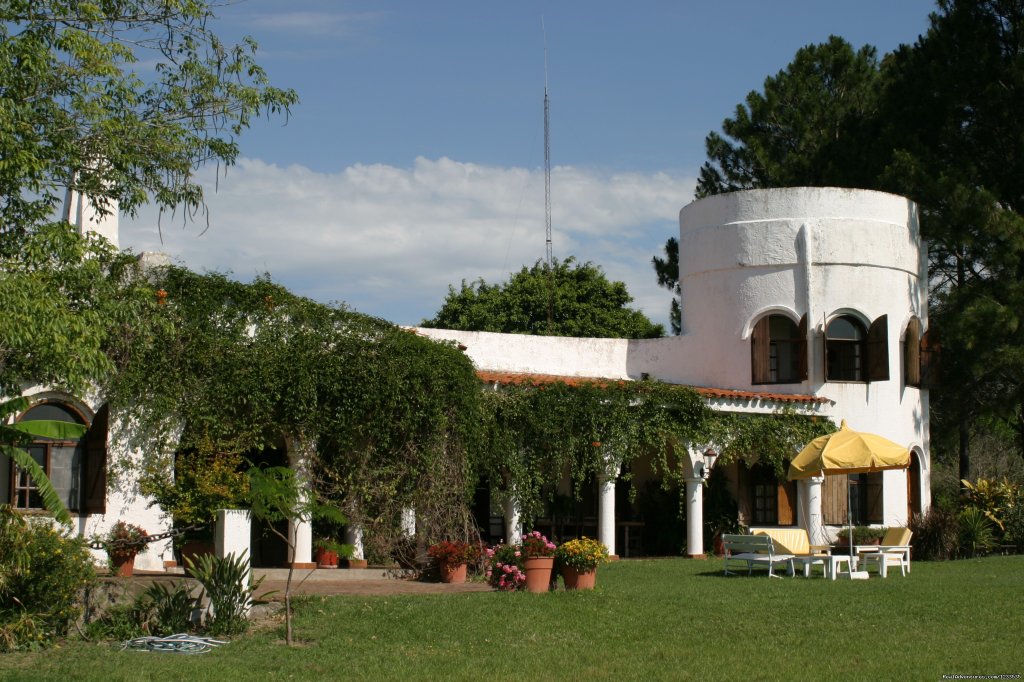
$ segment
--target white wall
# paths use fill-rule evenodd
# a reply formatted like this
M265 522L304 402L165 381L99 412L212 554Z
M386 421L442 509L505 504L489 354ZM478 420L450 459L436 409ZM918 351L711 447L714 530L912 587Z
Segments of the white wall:
M151 499L138 492L138 470L142 457L141 453L127 451L115 433L110 433L108 443L107 479L109 484L115 471L123 472L118 476L116 487L108 489L105 514L71 514L73 530L81 536L88 538L106 533L117 521L121 520L141 526L151 535L170 531L171 520L155 506L150 507ZM22 394L33 402L49 399L66 403L73 406L91 423L101 405L95 398L81 400L63 393L53 391L41 386L30 386ZM147 545L146 549L136 557L135 568L142 570L164 570L163 561L173 559L170 539ZM93 549L92 554L97 564L105 564L107 559L104 551Z
M427 329L415 330L429 338L453 340L466 346L466 353L480 370L617 379L638 379L644 374L671 383L749 391L814 395L829 399L816 411L837 421L845 418L853 429L873 432L922 452L922 486L927 500L929 471L927 392L904 385L900 339L912 314L927 326L927 279L916 205L905 198L880 192L832 188L792 188L741 192L712 197L691 203L680 211L680 271L683 336L663 339L637 340L558 338ZM889 381L867 383L824 382L824 321L842 313L853 313L868 323L882 315L888 315ZM752 384L750 334L754 321L768 311L782 311L797 319L806 314L809 321L809 379L798 384ZM897 471L885 473L885 511L887 523L906 522L906 474ZM736 411L764 411L765 407L739 403L727 408Z

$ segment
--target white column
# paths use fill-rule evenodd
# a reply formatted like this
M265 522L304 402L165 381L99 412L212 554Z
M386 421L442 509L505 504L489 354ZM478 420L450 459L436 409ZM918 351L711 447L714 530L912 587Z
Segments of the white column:
M685 482L687 505L686 511L687 533L687 555L691 557L704 557L703 538L703 480L699 478L686 478Z
M245 576L243 580L243 585L248 585L251 571L251 557L250 553L251 535L251 524L249 512L245 510L235 510L221 509L216 511L215 540L215 555L219 558L224 558L230 555L242 559L245 566ZM251 604L246 604L247 611Z
M294 568L315 568L315 564L312 559L312 525L308 516L301 514L288 521L289 555L289 561ZM309 496L308 476L306 469L309 458L306 451L311 448L308 441L300 437L289 439L288 446L289 464L295 472L295 480L298 490L300 507L306 506Z
M616 555L616 538L615 529L616 517L615 494L616 474L601 474L598 479L599 490L598 505L598 540L607 546L610 555Z
M409 507L401 509L400 524L400 528L403 535L407 538L411 538L415 536L416 532L416 520L415 509Z
M522 532L520 516L518 504L510 492L504 502L505 532L506 540L506 544L515 544L521 542L522 538Z
M313 564L312 557L312 524L304 518L289 519L289 540L292 546L290 553L290 562L297 568L310 568L309 564Z
M353 546L353 550L352 559L364 560L365 558L363 539L363 528L359 525L348 525L345 530L345 543Z
M251 529L250 517L248 510L221 509L216 511L215 542L215 553L218 558L223 558L231 554L239 557L245 555L247 563L250 549Z
M825 535L822 513L822 484L824 480L823 475L803 480L806 504L800 504L800 510L805 512L805 517L802 522L807 531L809 540L812 545L821 545L828 544L828 540Z

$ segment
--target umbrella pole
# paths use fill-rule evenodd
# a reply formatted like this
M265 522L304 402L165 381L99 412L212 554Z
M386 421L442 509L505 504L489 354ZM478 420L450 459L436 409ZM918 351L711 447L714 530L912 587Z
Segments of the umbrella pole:
M854 553L853 544L854 539L852 515L852 504L851 483L849 474L846 474L847 478L848 514L848 530L849 528L848 544L850 560L850 569L852 574L852 561Z

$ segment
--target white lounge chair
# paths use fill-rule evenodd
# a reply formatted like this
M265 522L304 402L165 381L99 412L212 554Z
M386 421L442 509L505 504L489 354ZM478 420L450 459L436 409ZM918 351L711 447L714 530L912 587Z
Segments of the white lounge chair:
M908 528L895 528L889 528L878 546L857 546L856 548L861 564L866 571L869 566L876 565L880 577L887 577L887 566L899 566L903 577L910 572L910 540L913 533Z

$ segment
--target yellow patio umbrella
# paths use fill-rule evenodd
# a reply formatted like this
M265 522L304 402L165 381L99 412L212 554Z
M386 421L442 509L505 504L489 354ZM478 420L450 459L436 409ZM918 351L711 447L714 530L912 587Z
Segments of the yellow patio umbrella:
M853 431L843 419L839 430L812 440L791 462L787 478L792 481L820 475L832 475L874 472L891 469L906 469L910 462L910 452L908 448L875 434ZM848 521L850 529L850 540L849 544L851 557L853 553L853 528L849 480L847 484L848 504Z
M897 444L879 435L855 431L849 428L844 419L838 431L814 439L795 457L789 468L788 480L797 480L819 475L846 474L873 472L889 469L908 468L910 460L909 448Z

